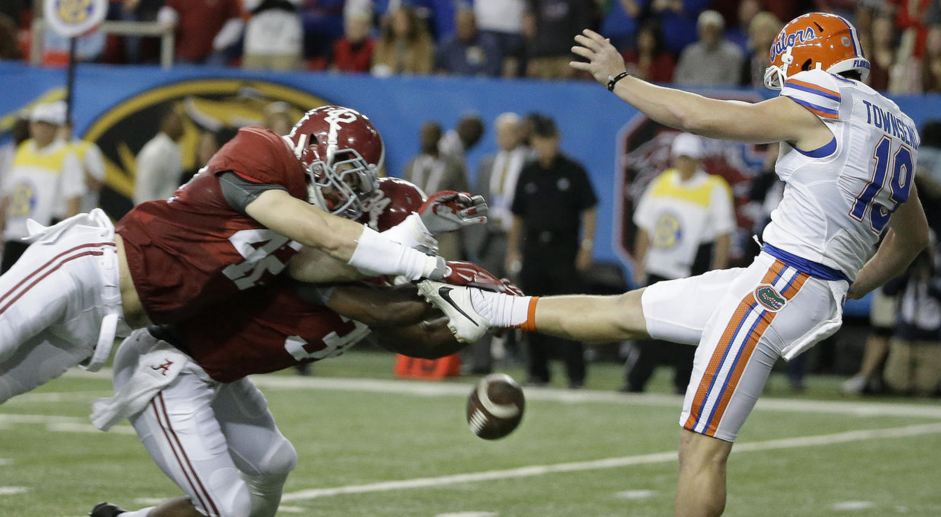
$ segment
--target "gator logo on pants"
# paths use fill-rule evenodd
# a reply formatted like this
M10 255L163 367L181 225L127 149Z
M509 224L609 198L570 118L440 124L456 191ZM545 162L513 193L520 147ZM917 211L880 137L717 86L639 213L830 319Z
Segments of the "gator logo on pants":
M754 297L757 302L767 310L771 312L778 312L786 305L787 301L784 297L775 290L773 286L765 284L757 287L754 292Z

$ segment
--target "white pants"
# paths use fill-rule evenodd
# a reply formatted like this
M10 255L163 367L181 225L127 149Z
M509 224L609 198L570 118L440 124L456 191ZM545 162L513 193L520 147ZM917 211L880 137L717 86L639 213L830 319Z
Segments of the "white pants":
M297 456L292 444L280 433L268 408L264 396L248 378L226 384L214 381L194 362L190 361L170 384L156 395L144 411L130 419L148 452L164 473L184 491L198 511L210 517L271 517L276 513L287 476L296 466ZM115 358L114 371L114 391L122 389L138 366L138 358L162 342L153 337L145 328L134 332L122 344Z
M648 331L652 338L698 345L691 380L686 392L680 425L691 431L732 442L757 400L777 359L783 356L789 359L838 330L842 313L842 303L848 286L846 281L827 281L808 276L762 252L749 267L715 271L691 278L657 283L644 290L642 301Z
M48 229L36 228L35 240L12 268L0 277L0 404L14 396L31 390L59 376L66 370L93 356L107 358L121 312L118 264L114 241L114 229L104 213L98 210L90 214L81 214ZM111 324L102 326L107 317Z

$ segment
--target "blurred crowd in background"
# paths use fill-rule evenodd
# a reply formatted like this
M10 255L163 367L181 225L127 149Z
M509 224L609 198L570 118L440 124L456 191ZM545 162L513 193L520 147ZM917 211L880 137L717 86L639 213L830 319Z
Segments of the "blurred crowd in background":
M784 23L803 13L815 10L840 14L857 26L865 55L873 62L869 83L877 90L898 93L941 92L941 0L111 0L108 20L155 23L175 33L175 63L282 70L326 70L377 75L428 74L565 79L580 77L568 65L573 36L585 28L592 28L609 38L622 52L634 75L656 82L684 85L760 87L771 44ZM42 41L42 62L61 65L67 61L68 42L48 31L37 40L32 39L33 0L1 0L0 5L0 59L25 59L33 41ZM159 39L111 35L98 31L79 40L77 54L82 61L137 64L159 61Z

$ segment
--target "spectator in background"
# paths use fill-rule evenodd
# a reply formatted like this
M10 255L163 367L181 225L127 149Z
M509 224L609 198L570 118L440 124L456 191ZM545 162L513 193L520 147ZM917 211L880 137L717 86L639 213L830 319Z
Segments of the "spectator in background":
M0 273L5 272L17 261L29 245L20 239L28 236L27 219L31 219L45 226L51 225L59 213L67 217L79 213L82 197L86 192L84 176L81 165L68 144L58 136L59 129L66 121L66 107L63 101L35 106L30 115L30 139L22 143L17 150L10 168L3 179L0 207L0 229L4 243Z
M590 267L595 233L597 199L587 173L582 166L560 152L560 137L554 121L546 116L533 117L532 145L536 152L536 160L525 164L518 179L511 208L514 218L508 237L506 264L507 271L519 272L521 287L530 295L570 294L580 292L579 272ZM582 345L578 342L529 332L528 376L528 382L533 385L547 385L550 380L549 359L553 352L562 356L565 363L571 389L583 388L586 376L586 366Z
M941 92L941 25L934 25L929 29L926 39L925 52L921 62L921 89L923 93L936 93Z
M22 111L17 114L10 131L9 140L0 145L0 187L3 183L3 179L11 168L13 160L19 146L29 138L29 125L30 125L28 113Z
M700 40L683 50L674 74L674 83L683 86L736 86L739 80L743 59L742 51L734 44L724 39L724 20L717 11L708 10L699 15L698 28Z
M483 34L478 31L473 9L468 6L460 8L455 15L455 33L444 38L436 52L436 70L440 73L455 75L500 77L502 70L502 56L496 40L488 34Z
M216 131L205 131L201 132L195 150L194 165L191 169L184 171L178 183L182 185L186 183L206 165L211 158L217 151L237 134L237 129L225 127Z
M429 195L444 190L467 191L467 177L463 162L439 153L438 143L441 138L442 130L439 124L429 120L422 125L420 133L420 153L407 163L404 171L403 178L412 183ZM439 249L439 254L449 260L461 260L464 256L461 231L438 235Z
M719 176L707 174L702 168L703 144L698 136L682 133L674 139L671 149L673 168L665 171L654 179L641 197L633 216L637 229L634 251L636 279L639 284L648 286L661 281L685 278L728 267L731 236L736 227L731 189L726 181ZM674 367L674 393L684 393L690 381L696 348L688 345L649 340L635 345L626 362L626 381L622 391L642 393L659 363L671 363Z
M610 7L602 19L600 27L600 33L611 40L612 44L619 49L625 49L632 48L637 38L638 25L643 21L644 10L647 6L647 0L613 0L606 4Z
M842 383L841 390L846 395L856 395L864 393L880 393L884 391L883 369L889 349L889 341L894 332L897 321L897 301L895 297L887 295L882 289L875 290L871 298L869 318L870 330L864 348L860 369L854 376Z
M133 199L135 205L148 201L160 199L168 199L179 186L183 169L181 149L178 144L184 134L184 122L182 114L173 108L161 119L160 132L144 146L137 156L136 164L137 174Z
M403 5L397 9L387 18L383 20L380 38L377 43L373 56L372 73L378 76L385 76L397 74L429 74L433 71L434 57L434 44L423 20L418 17L411 6Z
M905 55L909 55L917 59L924 55L929 27L926 21L930 6L937 0L888 0L894 5L896 15L895 22L896 30L901 33L900 51Z
M941 382L941 282L934 259L935 246L928 246L916 259L905 274L886 283L882 289L886 294L899 296L897 325L891 339L884 375L887 386L893 391L924 396L935 394Z
M503 77L517 77L525 67L525 48L521 30L523 14L526 7L526 0L474 0L473 7L478 27L481 34L487 34L495 39L503 58L502 73Z
M454 129L447 131L438 143L438 148L442 156L458 161L466 167L466 153L478 144L484 132L484 127L483 122L477 113L469 113L462 116Z
M696 42L697 15L711 5L711 0L651 0L650 5L651 14L659 21L663 31L665 46L671 53L678 54L687 46Z
M60 138L71 146L72 151L78 159L82 167L87 191L81 202L80 212L89 212L98 206L100 191L105 179L105 170L104 159L101 149L93 142L80 139L73 135L74 126L70 120L61 127Z
M301 67L303 53L304 35L300 16L295 5L287 0L252 0L259 5L251 8L246 0L246 8L250 9L251 15L245 26L243 57L242 63L244 68L279 70L294 70Z
M527 43L527 77L549 79L570 78L574 76L574 71L567 63L572 60L571 50L573 37L587 27L591 27L592 2L585 0L527 0L527 8L522 20L522 33Z
M18 60L22 58L18 44L18 29L17 25L12 18L5 14L0 13L0 60Z
M505 259L507 252L507 235L512 225L512 215L511 208L519 174L529 157L529 150L522 145L521 120L517 114L508 112L496 117L494 127L498 149L496 153L484 157L480 162L473 193L484 196L490 208L487 224L473 226L466 229L468 249L473 261L499 277L504 277L509 274L505 269ZM493 333L488 333L485 337L470 346L470 373L485 374L492 370L493 357L491 351Z
M890 89L890 79L894 66L896 49L893 41L895 36L893 20L887 16L877 16L872 21L870 35L871 47L865 55L869 57L871 64L871 68L868 83L874 89L884 92Z
M726 32L725 36L727 40L735 44L745 53L751 52L754 47L750 45L751 35L751 26L754 19L759 13L763 11L759 0L741 0L738 5L736 25ZM770 47L770 43L769 46L762 49L765 54Z
M764 75L769 65L768 51L783 26L782 22L769 12L760 12L753 17L748 28L748 38L747 53L743 65L740 82L741 86L748 86L758 89L763 88Z
M649 19L640 29L637 33L636 47L623 53L627 70L633 75L641 79L657 83L671 83L674 74L675 62L672 55L663 48L663 37L658 22Z
M344 36L334 42L332 58L331 70L342 72L357 73L364 73L369 72L376 44L370 36L372 25L372 16L368 11L357 9L345 11L344 18Z
M271 103L264 107L262 126L268 129L279 135L287 135L292 129L297 118L292 115L290 109L290 104L281 101ZM219 145L224 145L224 142Z
M244 27L239 0L167 0L158 13L157 18L158 23L175 28L176 42L175 58L177 63L192 64L206 63L210 56L214 55L210 64L224 64L220 53L237 41Z

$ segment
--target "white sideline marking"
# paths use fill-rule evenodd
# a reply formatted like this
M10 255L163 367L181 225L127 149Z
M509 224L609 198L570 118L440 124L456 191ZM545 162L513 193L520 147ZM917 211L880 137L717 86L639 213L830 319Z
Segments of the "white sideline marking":
M252 381L261 388L341 391L409 395L425 397L457 396L466 397L475 385L470 382L427 382L419 381L308 377L276 375L257 375L251 377ZM775 398L761 398L754 409L765 411L838 414L866 417L880 416L913 417L941 419L941 406L896 403L795 400ZM609 403L633 406L650 406L682 408L683 397L679 395L651 394L631 394L594 390L573 390L542 388L537 389L525 388L526 398L532 400L572 403ZM74 369L66 372L65 376L87 379L111 380L111 370L105 368L95 374Z
M304 513L308 511L302 507L290 506L279 506L278 512L295 513Z
M14 463L12 459L0 459L0 466L6 466L11 465Z
M80 391L78 392L59 392L37 393L27 393L14 397L5 403L10 405L27 404L66 402L71 402L75 401L80 402L92 401L98 398L111 396L114 392L104 391Z
M530 477L554 473L573 472L618 468L636 465L674 462L678 460L678 452L673 451L642 455L548 465L537 465L511 469L452 475L432 478L422 478L329 488L303 490L283 495L282 501L299 501L346 494L357 494L443 486L466 483ZM736 444L732 451L733 455L737 453L837 444L874 439L907 437L941 433L941 422L892 428L852 431L840 433Z
M875 507L875 504L873 502L863 501L847 501L845 502L836 503L831 506L832 510L841 511L851 511L869 509Z
M169 498L136 498L133 503L144 505L157 505L163 502Z
M439 514L435 517L496 517L499 515L494 512L459 512L457 513L451 513Z
M86 418L49 415L0 414L0 429L8 429L10 424L32 424L45 425L48 431L53 432L68 432L91 433L103 434L103 432L91 425ZM108 433L126 435L136 435L135 429L128 425L116 425Z
M619 498L633 500L644 499L652 497L655 495L655 492L650 490L631 490L629 491L624 491L616 493L615 496Z
M2 486L0 489L0 496L5 495L13 495L25 493L29 491L28 487L3 486Z

